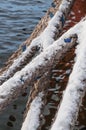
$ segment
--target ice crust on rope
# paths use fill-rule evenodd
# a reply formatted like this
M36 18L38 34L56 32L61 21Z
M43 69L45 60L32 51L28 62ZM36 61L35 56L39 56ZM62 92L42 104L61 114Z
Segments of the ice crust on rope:
M48 25L45 29L40 35L41 36L39 36L32 41L30 46L26 49L26 51L21 54L18 58L19 59L14 60L13 64L9 67L9 69L4 72L0 77L0 80L2 80L10 75L15 69L17 67L21 65L21 62L23 62L26 56L31 53L31 48L35 46L38 46L40 48L40 52L41 50L45 50L49 45L53 44L54 40L55 33L58 31L56 27L57 25L61 26L60 23L61 25L60 18L62 17L63 13L64 12L69 9L69 4L70 4L74 1L72 0L67 1L69 0L63 0L58 10L51 20L48 22Z
M17 88L22 86L26 80L31 78L33 73L35 72L35 70L39 68L39 66L43 65L47 65L45 64L50 62L48 61L50 61L52 56L56 54L57 54L57 52L63 47L61 46L65 46L69 43L65 43L64 40L65 37L69 37L71 35L75 33L77 33L78 36L79 34L82 30L83 26L85 22L86 21L83 21L81 22L72 28L64 34L56 41L44 51L34 59L28 64L20 71L16 72L14 76L5 82L0 86L0 103L1 103L7 99L7 96L13 94L13 90L15 90ZM46 62L45 58L49 59ZM22 77L22 81L21 79Z
M82 30L80 34L78 35L79 43L79 44L76 50L76 58L75 62L71 75L70 75L67 87L64 93L62 101L60 107L56 116L56 118L52 126L51 130L57 130L58 127L58 130L69 130L74 127L74 124L77 118L78 113L79 109L80 104L81 106L82 99L86 91L86 20L83 24Z
M44 94L42 92L37 95L39 96L36 96L34 100L33 100L31 104L28 112L25 120L22 125L22 126L21 130L37 130L37 128L38 128L40 124L40 120L39 120L41 112L42 104L43 106L42 98Z

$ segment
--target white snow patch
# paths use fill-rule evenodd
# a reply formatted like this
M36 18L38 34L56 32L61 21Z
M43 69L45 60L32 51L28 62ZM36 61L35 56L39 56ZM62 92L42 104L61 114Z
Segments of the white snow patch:
M39 96L36 96L34 100L33 100L31 104L28 112L24 122L23 123L21 130L37 130L38 126L39 128L40 123L39 118L41 113L42 103L43 105L42 98L44 94L42 92L37 95Z
M70 14L72 15L76 15L75 14L72 10Z
M76 16L73 16L72 19L76 19Z

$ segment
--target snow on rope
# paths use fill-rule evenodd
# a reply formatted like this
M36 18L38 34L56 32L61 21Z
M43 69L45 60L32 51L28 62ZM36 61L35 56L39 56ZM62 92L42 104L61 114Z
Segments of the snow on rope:
M32 41L29 47L27 47L27 49L23 52L22 53L16 60L15 59L13 63L9 68L9 69L4 72L3 73L0 77L0 85L6 80L13 76L15 72L18 72L16 71L20 68L21 70L22 65L30 61L34 55L36 56L38 54L43 50L47 49L48 46L52 44L53 44L53 43L55 40L55 36L59 36L59 34L61 31L65 22L65 20L72 5L74 1L75 0L63 0L58 10L51 20L48 23L48 25L42 33Z
M6 107L8 103L9 104L11 100L20 94L20 91L27 85L25 84L30 84L34 82L38 77L42 75L52 67L55 63L55 61L60 59L65 52L74 45L76 41L72 38L70 42L66 42L64 41L65 37L69 37L71 35L75 33L77 33L77 35L82 31L83 25L86 22L84 21L81 22L68 31L61 37L51 45L48 48L35 58L20 71L15 73L15 75L11 78L5 82L0 86L0 111L5 108L5 105Z
M77 119L78 114L80 105L81 105L82 101L82 99L86 91L86 21L84 22L83 22L82 26L82 30L80 34L78 35L79 43L79 44L76 50L76 60L74 65L73 70L69 78L68 84L63 96L63 97L60 107L56 116L56 118L52 126L51 130L72 130L74 126L75 122ZM76 31L78 31L77 29Z
M45 104L46 102L46 97L48 92L48 88L47 90L50 80L51 70L50 72L46 72L35 84L34 82L34 85L31 90L30 93L29 97L28 98L27 104L26 105L26 109L24 115L25 119L22 125L22 129L20 130L36 130L41 129L41 125L43 118L42 112ZM34 104L34 105L31 104L35 103Z
M41 108L43 104L42 102L42 98L44 94L41 92L37 95L39 96L36 96L34 100L32 102L30 106L30 108L27 114L27 116L22 126L21 130L37 130L37 129L39 126L40 125L39 116L41 112Z

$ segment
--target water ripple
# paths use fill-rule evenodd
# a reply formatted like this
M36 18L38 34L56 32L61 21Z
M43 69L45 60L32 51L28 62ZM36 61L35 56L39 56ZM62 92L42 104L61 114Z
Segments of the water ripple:
M45 14L44 10L48 10L46 9L49 8L51 1L52 0L31 0L20 0L2 0L2 1L0 0L0 67L2 67L10 55L11 54L16 50L21 43L27 39L32 32L35 26L43 15ZM6 60L1 60L4 59Z

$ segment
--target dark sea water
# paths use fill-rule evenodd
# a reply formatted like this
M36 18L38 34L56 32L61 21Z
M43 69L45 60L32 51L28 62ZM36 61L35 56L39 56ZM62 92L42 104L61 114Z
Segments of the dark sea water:
M18 48L20 44L28 38L32 32L35 26L38 22L42 16L44 16L45 13L50 6L52 0L0 0L0 67L2 67L12 53ZM27 97L27 92L29 92L29 88L19 99L19 100L14 101L4 112L0 114L0 130L20 130L23 119L23 113L28 96Z
M0 0L0 67L2 67L7 60L10 55L16 50L17 50L18 46L29 37L35 26L38 22L43 15L44 17L44 15L46 11L49 7L51 3L52 0Z

